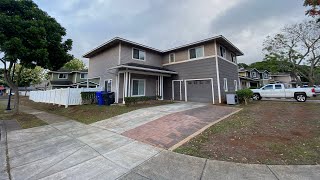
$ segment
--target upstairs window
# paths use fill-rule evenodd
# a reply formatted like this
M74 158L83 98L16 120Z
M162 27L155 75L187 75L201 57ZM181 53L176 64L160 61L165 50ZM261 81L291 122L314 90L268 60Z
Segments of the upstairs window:
M268 79L269 78L267 73L264 73L264 79Z
M176 54L172 53L170 54L169 55L169 62L171 63L175 62L175 55Z
M252 72L252 77L255 78L257 77L257 75L255 71Z
M202 47L196 47L198 48L193 48L189 49L189 59L193 59L203 57L204 55L204 48Z
M231 53L231 58L232 62L237 63L236 61L236 57L235 54Z
M81 73L80 76L81 79L87 79L87 73Z
M226 49L222 46L220 46L220 56L226 58Z
M62 73L61 72L58 76L58 79L67 79L68 78L68 74Z
M132 58L136 60L140 60L144 61L145 59L146 54L145 51L134 48L133 47L132 54Z

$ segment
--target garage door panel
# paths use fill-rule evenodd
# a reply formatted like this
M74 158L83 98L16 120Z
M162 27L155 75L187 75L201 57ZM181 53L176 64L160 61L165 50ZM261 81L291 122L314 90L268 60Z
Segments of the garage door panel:
M187 81L187 99L188 101L201 102L209 103L210 101L212 104L212 89L211 80L195 80L191 81Z

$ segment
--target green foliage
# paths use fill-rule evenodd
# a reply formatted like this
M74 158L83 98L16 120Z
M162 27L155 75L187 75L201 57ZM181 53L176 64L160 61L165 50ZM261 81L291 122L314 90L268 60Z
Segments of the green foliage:
M236 93L238 97L240 103L243 103L244 102L246 106L248 102L251 97L252 99L253 93L254 92L249 89L243 89L241 90L236 91Z
M84 70L86 67L83 61L80 60L76 58L73 59L65 64L64 63L63 69L65 69L75 71Z
M292 65L289 62L281 60L280 57L276 56L272 56L266 55L265 59L264 60L260 62L256 62L249 65L248 67L252 69L255 68L259 70L266 70L272 73L285 72L291 71L290 70Z
M82 104L92 104L96 102L97 102L96 96L96 92L81 92Z
M44 69L38 66L35 67L31 69L32 68L23 68L20 64L16 64L15 71L15 75L14 79L16 79L19 81L15 83L20 87L27 87L31 85L36 85L41 83L45 78L46 74Z
M61 26L56 20L40 9L38 7L32 0L25 1L0 0L0 48L3 53L4 51L4 60L8 62L15 62L18 60L21 65L27 68L31 68L37 65L47 69L51 69L55 70L60 68L67 62L71 60L72 56L67 53L72 48L72 41L70 38L63 42L63 38L66 34L66 29Z
M238 67L241 68L246 68L244 69L248 68L248 65L244 63L238 63Z
M126 105L130 105L135 104L139 102L144 102L156 99L153 97L145 96L141 96L139 97L125 97L125 101Z
M314 17L318 17L317 21L319 24L320 20L320 1L318 0L305 0L304 2L304 6L309 7L311 8L306 11L306 15Z

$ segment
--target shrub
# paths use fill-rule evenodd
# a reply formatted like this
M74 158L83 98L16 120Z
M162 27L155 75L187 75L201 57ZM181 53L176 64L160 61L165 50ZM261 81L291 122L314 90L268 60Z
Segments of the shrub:
M96 102L97 101L96 96L96 92L81 92L82 104L92 104Z
M236 93L238 97L240 103L243 103L244 101L245 105L247 105L249 100L253 95L253 91L252 91L249 89L241 89L243 90L238 90Z
M144 102L156 99L154 97L142 96L139 97L125 97L125 101L126 105L130 105L135 104L138 102Z

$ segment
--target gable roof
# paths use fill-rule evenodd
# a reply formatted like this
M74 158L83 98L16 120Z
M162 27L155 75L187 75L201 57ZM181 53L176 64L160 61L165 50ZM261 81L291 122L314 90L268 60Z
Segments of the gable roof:
M116 37L102 44L83 55L84 58L90 58L102 52L107 49L116 45L120 43L124 43L137 46L138 47L150 50L154 52L162 54L178 50L183 49L194 46L209 42L217 41L221 44L229 49L238 56L244 55L244 53L240 50L222 35L218 35L220 36L216 36L198 41L173 48L166 50L160 50L155 48L131 41L120 37Z

